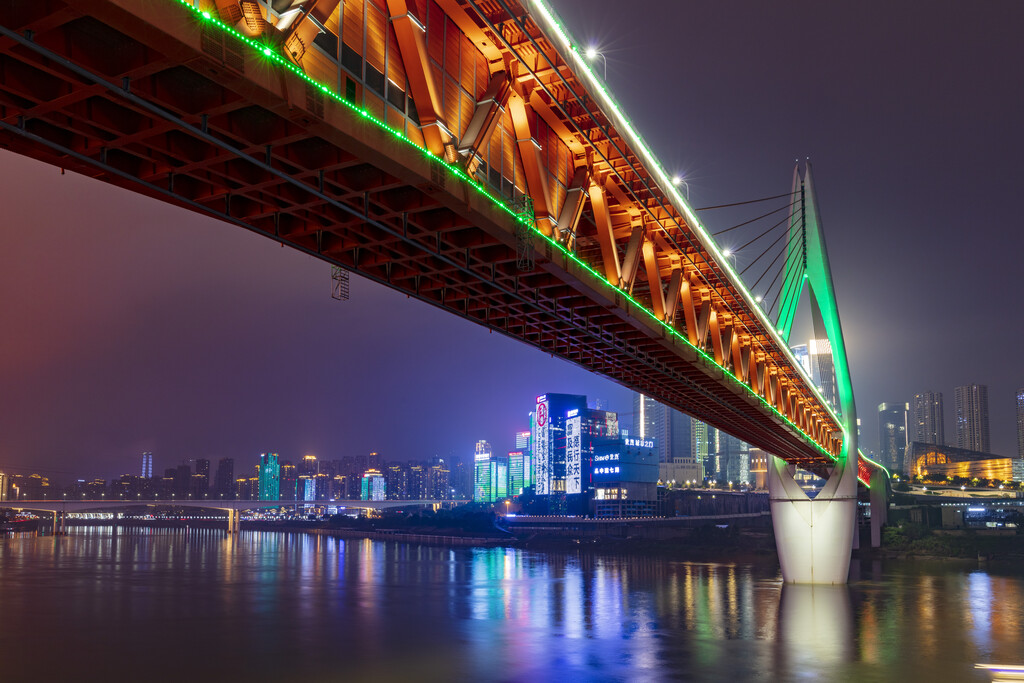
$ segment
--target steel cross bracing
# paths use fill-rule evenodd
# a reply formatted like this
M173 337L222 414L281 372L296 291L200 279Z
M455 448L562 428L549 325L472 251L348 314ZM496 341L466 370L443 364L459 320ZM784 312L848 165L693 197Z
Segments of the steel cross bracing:
M811 470L824 472L842 443L835 419L780 345L770 324L758 316L710 247L671 202L625 137L534 20L516 3L443 0L437 6L487 58L492 77L478 104L475 133L444 124L444 112L433 111L440 124L443 160L412 145L413 129L398 134L318 82L309 58L299 68L280 57L266 25L259 45L215 19L224 0L198 7L215 17L209 21L177 0L15 1L0 22L0 143L8 148L245 227L614 379ZM546 122L569 152L577 175L560 198L526 187L537 213L532 270L520 273L523 222L488 189L475 186L462 159L449 156L453 137L466 157L476 165L498 118L509 115L504 106ZM546 168L529 157L532 139L517 139L516 159L532 184ZM406 10L425 16L425 2L415 1ZM414 53L416 41L407 41L402 58Z

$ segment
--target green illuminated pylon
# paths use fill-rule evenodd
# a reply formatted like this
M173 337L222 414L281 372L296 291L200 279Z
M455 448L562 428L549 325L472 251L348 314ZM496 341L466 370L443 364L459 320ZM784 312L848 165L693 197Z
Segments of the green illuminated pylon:
M778 324L779 335L788 344L798 303L806 287L810 297L817 338L823 333L829 339L841 411L840 423L844 433L839 457L825 484L814 499L810 499L794 478L796 468L777 457L771 457L768 467L768 486L773 525L783 578L786 583L813 583L838 584L847 582L857 515L857 448L856 411L844 340L826 247L811 176L809 163L801 179L798 167L794 173L789 244Z
M852 383L830 266L812 179L811 166L808 162L802 178L798 167L794 169L789 243L777 329L784 341L789 342L797 307L806 286L810 296L816 332L822 327L830 343L842 420L845 432L840 464L844 463L848 453L857 453L856 434L856 411Z

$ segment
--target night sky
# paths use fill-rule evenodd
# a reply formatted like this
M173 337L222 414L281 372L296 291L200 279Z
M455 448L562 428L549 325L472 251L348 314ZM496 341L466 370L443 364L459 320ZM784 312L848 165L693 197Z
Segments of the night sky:
M470 455L477 438L509 450L538 392L572 392L602 399L631 422L629 391L580 369L353 276L351 301L331 300L330 266L228 225L11 154L0 151L1 263L0 288L0 469L44 471L60 479L138 473L140 451L153 450L158 472L189 458L233 457L243 467L267 449L293 460L307 453L330 459L376 450L388 460ZM953 441L953 387L967 383L988 384L993 452L1012 456L1016 450L1013 391L1024 384L1020 201L1024 158L1024 5L1016 0L911 3L721 2L552 0L574 35L604 51L611 90L668 169L685 175L696 208L788 192L794 160L811 158L847 342L866 448L877 448L877 403L908 400L922 389L945 393L947 441ZM712 230L730 223L710 211L704 215Z

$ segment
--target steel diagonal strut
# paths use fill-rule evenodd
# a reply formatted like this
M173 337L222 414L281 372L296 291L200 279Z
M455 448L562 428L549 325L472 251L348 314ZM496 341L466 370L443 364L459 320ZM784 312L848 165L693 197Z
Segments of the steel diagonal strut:
M192 125L129 91L0 25L0 34L59 64L81 77L103 87L111 93L217 147L236 156L350 214L386 233L402 239L401 232L331 197L254 157L242 154L240 150L196 126ZM205 213L214 213L223 220L275 239L279 238L226 213L217 212L159 186L141 180L116 168L34 134L22 128L0 121L0 128L35 141L63 154L104 170L132 182L146 186L149 190L189 204ZM672 381L729 411L740 415L735 408L687 378L644 353L637 352L631 346L624 344L619 349L630 355L633 361L671 377ZM435 252L416 240L408 243L457 270L475 278L479 275L459 261ZM537 304L533 300L511 288L494 283L504 293L524 304ZM321 252L290 243L294 247L310 255L325 259L343 267L347 265L329 258ZM594 332L570 321L573 331L591 336ZM387 281L360 271L360 273L386 285ZM417 297L428 303L436 303L424 297ZM491 328L501 332L505 332L499 328Z
M10 30L0 29L8 40L50 62L49 75L64 78L74 91L78 79L104 89L109 99L125 107L125 112L141 113L157 123L156 128L171 127L219 151L216 155L221 161L236 159L246 162L243 167L203 166L211 162L194 160L195 175L206 174L210 179L201 189L240 198L242 211L250 204L249 212L240 214L234 205L225 200L223 210L202 202L203 196L187 190L188 176L183 177L186 195L174 191L173 168L167 173L168 187L161 187L151 174L134 175L135 168L118 159L112 165L101 150L99 157L87 151L105 143L91 123L74 131L75 136L84 136L86 145L63 145L64 137L46 135L53 123L44 118L30 126L2 121L3 132L56 152L48 159L72 158L81 166L99 169L112 178L150 194L168 198L178 204L287 243L297 249L346 268L357 270L372 280L394 287L420 300L438 306L571 361L579 363L626 385L645 390L653 389L667 400L681 407L704 405L703 410L714 410L723 427L744 428L777 445L794 460L807 459L805 435L795 431L809 429L804 413L790 406L784 408L797 424L791 427L784 423L787 419L773 414L741 391L741 387L722 378L720 386L708 383L708 378L717 376L719 369L701 360L699 348L695 355L687 349L677 350L675 339L662 328L647 321L643 305L617 290L611 296L590 280L589 267L572 254L554 252L551 245L533 235L533 241L541 243L537 251L548 274L539 280L533 274L524 278L533 283L520 286L520 279L503 272L495 278L494 263L489 263L486 254L497 256L499 265L505 263L489 244L489 239L507 242L495 229L507 230L484 213L485 226L472 223L480 233L466 233L481 249L473 251L455 236L450 237L431 225L430 220L415 219L414 235L410 236L407 226L409 216L404 201L398 209L393 197L381 192L374 196L371 210L370 192L354 190L346 177L336 175L331 184L342 188L336 196L325 190L322 171L318 182L312 181L308 166L294 165L296 176L279 166L290 162L286 158L272 155L268 144L264 162L263 153L251 139L246 143L244 133L238 146L227 142L220 135L233 136L232 128L223 128L214 133L207 129L205 120L198 126L173 113L178 109L159 97L150 101L129 90L127 83L119 85L108 81L96 71L83 68L48 49L53 43L39 44ZM145 141L146 130L123 132L115 124L106 132L116 138L109 144L114 150L121 147L126 136L136 136L148 146L142 153L132 152L148 166L155 155L168 154L160 143L154 148L151 141ZM273 204L253 193L273 192L276 181L285 202L281 207L290 222L283 233L276 227L278 213L274 213L274 230L267 230L267 210L273 211ZM401 281L408 283L411 271L426 267L428 294L421 294L418 275L414 292L411 285L394 285L389 264L385 275L380 272L385 262L399 264ZM232 76L231 87L219 83L230 98L246 91L233 92L239 86L250 87L251 78ZM465 221L480 220L480 209L469 209L478 218L442 216L456 229L470 226ZM460 176L453 182L449 176L449 194L458 199L459 192L468 191L464 178ZM243 188L235 195L232 189L232 172L242 172ZM364 246L372 270L361 269L359 252ZM162 41L181 40L181 26L176 37L169 30L158 36ZM405 163L402 173L421 176L418 165ZM494 305L505 327L491 323L490 309ZM707 275L721 283L723 275L712 263ZM732 358L737 369L743 365L743 356L732 346ZM576 298L576 303L559 303L555 298L566 293ZM730 310L736 302L724 298L718 314ZM586 361L584 342L598 355ZM393 187L416 184L394 178L390 181ZM591 310L577 317L575 306L580 303ZM267 106L274 116L284 117L276 109L276 99ZM609 164L611 171L621 178L618 164ZM318 211L328 222L317 228ZM425 195L429 207L438 204L437 199ZM279 93L268 91L261 101L267 102L267 96L277 97ZM251 168L264 177L258 179L244 168ZM299 138L315 134L300 128ZM31 59L24 63L31 68L41 68ZM441 288L441 303L429 292L436 292ZM350 247L353 251L351 264L345 260ZM726 354L718 353L720 365L726 362ZM81 115L71 111L60 115L73 117ZM368 226L365 234L359 232L359 225ZM324 249L322 237L328 237L328 248ZM67 79L60 69L75 75ZM455 298L443 294L449 287ZM637 160L623 157L630 166ZM702 260L711 252L696 254ZM203 72L186 65L201 77ZM640 181L653 192L644 177ZM692 262L690 254L683 249L683 254ZM399 217L402 223L401 229L395 226ZM609 134L613 146L617 145L613 135ZM819 434L810 422L811 433ZM24 60L24 53L20 55L11 58ZM718 332L727 332L733 328L725 327ZM285 72L282 80L293 78ZM692 244L697 251L702 251L700 245ZM340 213L352 219L341 220ZM590 319L596 310L597 321ZM481 306L487 306L486 317ZM343 144L337 149L344 154ZM604 303L613 297L614 303ZM100 99L100 106L108 100Z

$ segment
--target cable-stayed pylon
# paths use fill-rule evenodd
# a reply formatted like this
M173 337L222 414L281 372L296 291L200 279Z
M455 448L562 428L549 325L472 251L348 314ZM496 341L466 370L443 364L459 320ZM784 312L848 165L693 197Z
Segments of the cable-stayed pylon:
M829 339L838 393L840 421L844 431L840 456L825 485L813 500L794 480L795 468L774 455L769 466L769 489L773 522L783 577L786 582L835 584L847 581L856 522L857 484L857 414L841 321L810 167L808 162L801 176L799 165L794 169L789 243L784 271L784 296L780 302L777 328L784 341L789 342L797 307L806 288L811 302L816 336L823 334Z

